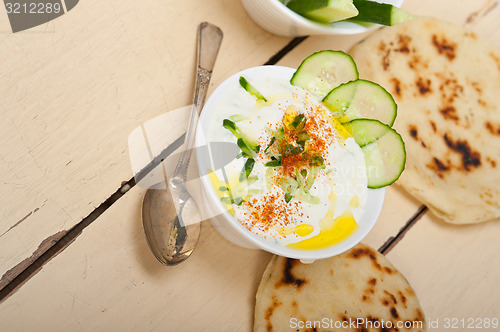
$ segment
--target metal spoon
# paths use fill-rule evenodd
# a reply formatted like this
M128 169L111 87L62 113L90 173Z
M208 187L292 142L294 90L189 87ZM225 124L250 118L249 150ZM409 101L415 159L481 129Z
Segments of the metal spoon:
M164 265L175 265L181 263L191 255L198 241L201 229L201 216L199 208L185 185L188 167L194 142L196 127L199 114L204 104L212 72L222 39L224 33L216 26L206 22L200 24L198 34L198 43L197 66L194 100L189 125L185 137L184 147L178 163L172 174L166 180L166 189L148 189L143 200L142 211L143 226L148 244L155 257Z

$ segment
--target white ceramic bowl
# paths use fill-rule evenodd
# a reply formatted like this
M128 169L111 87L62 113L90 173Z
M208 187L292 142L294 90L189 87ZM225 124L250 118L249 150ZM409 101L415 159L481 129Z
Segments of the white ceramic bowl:
M383 204L385 189L368 190L366 210L362 218L358 221L358 228L354 234L345 240L328 248L315 250L299 250L277 245L264 241L260 237L248 230L236 219L224 209L205 171L211 168L210 158L205 154L198 152L202 150L197 149L197 159L204 195L204 201L199 204L203 208L206 216L211 216L211 222L224 237L235 244L246 248L261 249L282 256L300 259L305 262L309 262L319 259L337 255L351 248L361 241L373 227L380 213ZM278 66L260 66L247 69L233 75L216 88L207 101L200 116L196 139L197 147L207 144L204 133L208 130L209 119L217 112L217 105L226 95L228 91L239 86L239 77L243 76L250 81L254 81L264 77L268 77L289 80L296 70L291 68ZM228 152L216 148L211 155L212 160L222 159L227 160L227 156L223 157L225 153L234 153L234 151Z
M288 8L278 0L242 0L242 4L249 15L256 23L264 29L274 34L282 36L296 36L334 34L356 34L365 32L375 28L377 25L373 24L367 25L344 21L330 24L321 24L310 20L294 12ZM391 4L400 7L404 0L376 0L379 2Z

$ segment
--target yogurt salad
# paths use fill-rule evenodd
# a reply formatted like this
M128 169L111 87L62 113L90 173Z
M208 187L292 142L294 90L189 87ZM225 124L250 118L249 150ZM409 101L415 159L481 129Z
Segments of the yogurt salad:
M358 80L356 67L350 56L342 52L322 51L307 57L297 71L289 68L273 66L251 68L229 79L213 93L219 97L207 102L208 117L202 118L204 139L209 142L231 142L237 145L239 153L230 163L219 169L206 169L210 189L218 199L219 203L239 225L262 243L265 249L273 247L284 248L289 252L300 251L326 250L344 242L350 242L345 250L359 242L374 224L382 204L383 192L374 199L375 191L367 188L383 187L395 181L404 167L404 147L399 135L391 128L395 115L395 102L384 89L371 82L367 93L362 80ZM386 125L377 119L384 119ZM202 162L199 167L207 167Z

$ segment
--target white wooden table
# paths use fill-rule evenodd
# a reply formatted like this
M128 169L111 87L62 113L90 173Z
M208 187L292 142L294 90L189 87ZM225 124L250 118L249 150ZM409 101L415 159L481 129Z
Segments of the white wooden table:
M5 10L0 9L0 163L0 331L251 331L255 293L270 254L236 247L222 238L208 222L204 222L199 246L187 262L172 268L163 267L152 257L143 235L140 210L144 189L134 185L127 142L129 132L148 120L171 110L191 104L193 85L196 28L201 21L208 21L222 27L224 39L211 83L212 89L233 73L248 67L269 63L295 67L310 53L323 49L347 50L366 35L344 36L310 36L304 39L277 37L253 24L238 0L177 1L85 0L59 18L29 30L12 34ZM446 318L500 318L500 222L492 222L471 226L451 226L438 220L396 185L387 189L384 206L379 222L364 241L377 249L391 243L385 252L394 265L405 275L415 289L429 321L440 320L441 329ZM500 48L500 6L495 0L406 0L402 7L416 14L439 17L469 27ZM181 136L186 125L185 117L178 117L167 135L171 143Z

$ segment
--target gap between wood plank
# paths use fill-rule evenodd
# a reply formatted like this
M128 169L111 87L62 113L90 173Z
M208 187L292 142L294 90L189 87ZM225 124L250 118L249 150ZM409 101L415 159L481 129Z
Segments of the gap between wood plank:
M484 17L490 12L498 5L500 1L498 0L489 0L480 8L468 16L464 24L465 25L471 25L475 24L478 20Z
M405 235L416 223L425 213L429 209L423 204L417 211L410 219L400 230L397 235L388 239L378 250L378 251L384 255L388 253L402 240Z
M33 257L37 252L20 263L5 273L0 282L6 278L11 279L0 291L0 303L9 296L42 268L44 264L50 260L72 243L81 233L88 226L100 216L129 190L136 185L136 179L140 179L152 170L168 156L184 144L185 134L183 134L166 148L132 179L122 183L121 187L80 222L68 231L61 231L45 240L41 243L49 243L49 245L39 247L40 252L38 257ZM14 271L17 267L20 271Z
M281 50L269 59L264 65L273 65L277 63L280 60L288 53L301 43L308 37L306 36L302 36L304 37L297 37L292 40Z
M0 304L9 297L26 282L38 272L45 264L70 245L81 234L83 230L93 222L100 216L129 190L136 185L136 181L144 177L168 156L182 145L184 141L185 135L183 134L165 149L132 179L122 182L122 186L81 221L68 231L61 231L54 235L43 241L45 245L40 247L33 255L27 258L6 272L0 279ZM284 47L267 61L263 65L274 65L303 41L308 37L299 37L293 39ZM2 287L2 280L8 282Z
M12 276L12 280L0 290L0 303L11 295L21 286L39 271L49 261L73 242L82 232L82 231L101 215L130 189L135 185L134 178L124 183L121 187L80 222L68 231L60 231L42 242L53 242L52 246L44 247L45 251L37 258L29 257L12 269L7 272L2 278L9 277L9 274L13 274L17 272L17 274ZM31 260L35 260L21 271L14 271L18 267L22 267L27 264L25 262ZM124 192L123 188L128 188Z

